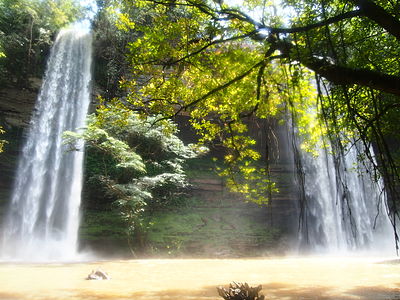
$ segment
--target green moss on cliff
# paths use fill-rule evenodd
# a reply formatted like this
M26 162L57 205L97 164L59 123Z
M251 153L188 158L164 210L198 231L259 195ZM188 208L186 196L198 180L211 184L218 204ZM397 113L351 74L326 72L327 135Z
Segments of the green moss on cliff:
M147 217L148 226L147 233L148 249L150 253L155 254L176 256L176 255L199 256L213 257L218 256L248 256L259 255L267 248L271 248L279 238L279 230L268 227L263 220L263 209L249 204L238 203L234 204L226 199L218 199L218 203L198 200L195 206L158 211Z

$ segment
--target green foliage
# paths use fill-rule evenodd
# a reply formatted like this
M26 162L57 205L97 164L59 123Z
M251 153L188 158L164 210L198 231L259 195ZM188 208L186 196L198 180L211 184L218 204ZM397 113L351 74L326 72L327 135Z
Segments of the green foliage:
M117 12L120 8L115 1L102 1L105 3L99 3L99 9L92 24L94 39L94 59L96 63L94 66L94 72L93 77L96 82L101 88L101 95L109 99L124 95L119 88L120 81L129 71L129 65L125 55L127 43L136 37L135 32L118 30L116 24L118 20L118 16Z
M219 7L204 3L204 8L209 14L201 9L202 1L192 6L183 4L179 6L156 4L149 1L139 1L135 4L148 13L146 22L136 16L125 13L120 17L120 27L124 30L136 30L141 33L140 37L129 43L129 59L132 65L132 79L123 81L124 86L129 92L127 100L131 106L149 113L155 113L170 116L184 112L190 116L190 123L199 135L201 144L220 143L228 153L224 156L225 168L220 168L220 175L228 177L227 184L234 191L243 193L247 199L261 204L267 202L271 194L277 191L274 183L270 180L268 166L260 162L261 156L255 149L255 140L248 135L248 124L264 118L286 118L287 106L296 107L299 126L305 135L310 135L313 139L307 147L315 146L318 135L322 130L308 114L308 108L316 104L316 93L310 84L311 73L297 64L283 65L272 63L267 55L269 43L253 43L254 25L233 19L224 23L213 19L213 14ZM304 75L289 77L290 72ZM275 17L274 21L277 25L280 21ZM251 6L258 5L253 0ZM278 53L272 52L268 55L273 55Z
M228 182L234 190L242 192L258 203L264 203L275 188L268 175L268 167L260 169L260 155L255 151L254 140L247 135L248 123L261 118L287 119L288 113L304 142L302 148L316 154L315 148L325 145L324 136L344 148L350 140L362 139L366 145L373 141L378 145L381 161L388 161L391 170L379 170L400 179L398 169L386 140L388 136L398 136L400 129L394 120L399 117L398 102L399 89L385 86L386 75L399 83L398 72L399 35L396 30L400 25L398 7L393 1L318 1L314 0L294 1L282 1L286 14L279 11L272 1L243 1L244 7L232 8L219 1L124 1L118 27L125 32L136 30L140 35L128 44L128 57L132 67L131 77L122 82L130 93L127 98L130 106L148 113L161 113L168 116L184 113L190 116L192 125L200 136L200 143L220 142L227 150L225 161L228 167L220 173L229 177ZM256 10L254 18L242 11L244 8ZM145 11L145 16L136 17L131 11ZM363 80L371 74L377 79ZM365 157L373 158L368 152Z
M157 121L156 117L141 118L138 114L123 107L118 100L114 100L113 105L100 105L95 114L91 116L86 129L82 132L68 132L64 134L65 142L74 149L78 148L79 140L83 139L88 147L87 182L89 190L96 190L104 194L101 196L114 204L125 222L129 240L142 229L142 215L145 210L168 204L176 197L184 193L188 184L186 178L183 165L186 160L197 155L196 147L187 146L176 136L177 130L176 125L169 120Z
M7 142L5 140L1 140L0 138L0 153L3 152L4 148L4 146ZM0 135L4 134L5 132L1 126L0 127Z
M34 76L42 76L45 63L45 59L49 50L53 36L59 29L76 20L83 16L83 10L75 0L2 0L0 3L0 82L3 86L8 85L16 85L25 87L29 87L29 77Z
M378 17L380 8L385 15L373 20L368 13L362 17L354 17L335 22L331 24L296 34L296 49L301 57L321 57L335 65L344 66L354 69L370 70L382 75L382 81L387 76L397 76L400 63L398 56L400 49L399 37L391 31L390 26L385 28L383 23L394 16L398 28L400 26L398 5L390 1L340 1L324 2L308 1L284 1L295 8L296 16L291 20L293 28L326 20L358 8L365 9L368 2L378 6L372 11ZM375 167L374 176L378 178L376 171L384 176L387 191L391 198L399 201L397 188L400 177L400 165L397 154L398 150L396 146L400 138L400 124L397 120L400 116L400 112L398 108L399 96L380 89L361 85L349 84L333 84L321 77L317 77L317 83L319 90L319 116L324 122L326 126L326 132L332 141L337 152L347 148L355 140L361 140L366 146L366 151L359 156L363 159L369 159ZM368 146L374 143L375 155L371 153Z
M296 36L297 50L304 56L320 56L330 60L336 64L348 66L352 68L364 68L392 75L397 75L400 66L397 57L400 47L398 40L369 18L351 18L322 27L299 33ZM392 106L394 99L399 97L384 95L380 92L365 87L352 85L342 86L322 86L327 83L321 82L321 104L327 112L326 118L329 122L329 128L333 128L337 131L343 130L347 133L359 130L357 123L363 119L362 125L368 125L368 120L372 121L379 113L373 109L384 110ZM291 20L293 27L316 23L333 17L356 8L352 1L334 1L325 4L318 1L308 1L285 1L287 5L294 6L297 16ZM380 1L379 5L389 14L398 15L398 9L388 1ZM373 97L382 98L379 107L375 107ZM386 123L386 112L379 117L379 123ZM393 130L389 133L400 132L397 130ZM334 99L329 99L330 95Z

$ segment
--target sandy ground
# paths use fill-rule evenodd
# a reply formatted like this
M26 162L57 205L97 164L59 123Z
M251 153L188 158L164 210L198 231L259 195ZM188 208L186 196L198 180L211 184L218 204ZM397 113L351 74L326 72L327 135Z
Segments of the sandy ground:
M254 286L262 284L263 288L262 293L269 299L288 299L309 300L324 299L356 299L391 300L400 299L400 262L396 259L390 260L371 258L334 258L320 257L294 258L238 259L162 259L101 261L85 263L53 264L20 264L0 263L0 299L133 299L137 300L172 299L184 300L189 299L220 299L216 291L216 286L226 286L232 281L249 283ZM106 281L90 281L85 279L90 272L99 268L107 272L113 279Z

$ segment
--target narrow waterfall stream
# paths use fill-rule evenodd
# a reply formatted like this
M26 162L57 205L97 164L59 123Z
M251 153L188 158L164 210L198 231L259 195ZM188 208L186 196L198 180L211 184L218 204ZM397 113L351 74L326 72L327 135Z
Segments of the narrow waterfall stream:
M37 261L67 260L76 258L77 252L77 240L79 221L79 210L81 198L83 151L69 152L67 148L63 143L62 133L67 130L74 131L84 126L89 104L89 86L91 78L91 36L87 30L72 28L63 30L59 34L51 51L44 80L40 91L20 159L13 193L6 219L3 225L3 234L0 246L0 257L4 260Z
M367 162L362 163L358 156L366 150L361 143L356 142L351 145L349 144L343 153L337 153L333 156L329 147L325 149L318 149L318 156L307 153L301 154L305 201L303 209L303 223L300 236L300 247L316 254L347 254L352 253L395 254L395 242L393 230L388 216L386 204L386 195L383 188L383 179L375 181L371 178L372 165ZM368 150L373 154L372 148Z

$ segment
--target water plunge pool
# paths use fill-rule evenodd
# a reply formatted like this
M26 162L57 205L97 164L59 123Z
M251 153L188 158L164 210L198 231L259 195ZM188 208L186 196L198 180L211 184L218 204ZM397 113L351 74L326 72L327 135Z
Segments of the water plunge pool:
M133 299L137 300L172 299L187 300L220 299L216 290L217 286L226 286L232 281L249 283L252 287L262 283L263 289L261 293L268 299L288 299L292 300L319 299L385 299L389 300L400 299L400 264L398 259L393 259L358 257L289 257L291 258L229 259L160 259L103 261L83 263L49 264L20 264L4 263L0 264L0 299ZM84 279L91 271L100 268L106 272L113 278L108 281L90 281Z

